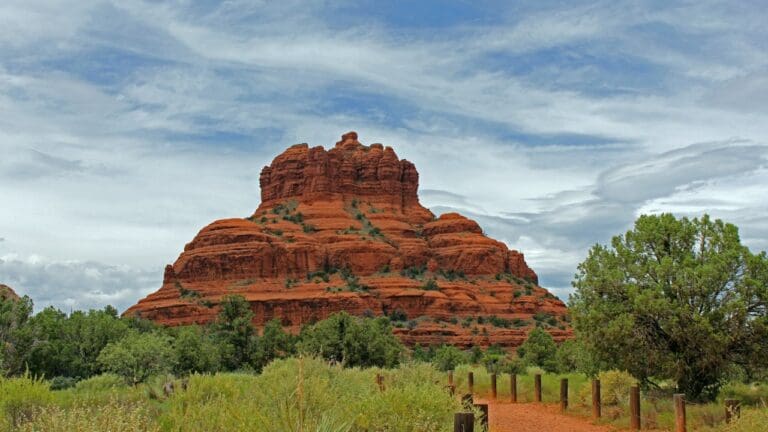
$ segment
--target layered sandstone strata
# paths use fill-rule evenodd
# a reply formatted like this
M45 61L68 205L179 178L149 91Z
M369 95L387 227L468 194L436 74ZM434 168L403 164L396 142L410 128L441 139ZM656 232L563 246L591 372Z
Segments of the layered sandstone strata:
M358 315L388 315L396 321L396 333L405 343L427 345L446 343L462 346L498 344L509 348L519 345L535 322L546 327L558 341L571 336L564 304L538 285L538 276L526 263L522 254L487 236L476 222L453 212L436 217L418 202L418 173L412 163L399 159L390 146L360 144L355 133L350 131L330 150L305 144L291 146L260 172L261 204L249 218L217 220L201 230L173 265L167 266L162 287L125 312L170 325L203 324L215 319L222 296L240 294L250 302L258 326L276 317L293 330L342 310Z

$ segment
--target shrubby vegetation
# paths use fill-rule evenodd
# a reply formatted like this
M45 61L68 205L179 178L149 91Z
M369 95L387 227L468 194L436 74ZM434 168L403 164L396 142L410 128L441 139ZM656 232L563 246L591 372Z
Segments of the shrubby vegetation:
M404 354L404 347L393 334L389 318L360 318L341 313L304 328L298 336L285 332L279 320L268 321L260 336L252 323L253 314L247 301L242 296L228 296L222 300L218 319L208 327L192 326L177 328L162 328L146 321L120 318L114 308L67 314L49 307L32 317L32 302L27 298L17 301L0 301L0 337L2 341L2 370L4 375L17 376L27 372L32 376L49 378L54 388L62 389L74 386L77 381L105 372L114 373L133 385L143 382L152 376L174 373L180 375L226 371L260 371L273 360L301 354L316 356L350 367L393 367L399 364Z
M286 332L278 319L267 323L260 335L252 323L253 313L243 296L225 296L214 324L167 329L140 319L119 317L114 307L68 314L49 307L33 316L31 299L0 300L0 377L0 404L0 430L240 430L244 429L342 431L445 430L457 405L441 387L445 371L455 370L456 385L461 386L468 370L475 372L475 391L489 392L491 373L519 375L518 387L522 395L532 391L532 374L547 372L543 381L545 400L557 397L559 375L568 378L575 403L589 405L589 377L601 378L606 417L620 422L630 386L639 383L650 397L643 409L651 425L671 422L670 393L683 390L692 399L736 398L745 404L744 418L724 430L753 431L766 420L765 412L745 407L768 405L768 385L758 383L768 377L768 316L768 259L765 253L753 254L740 244L735 226L707 218L687 220L664 215L640 217L632 231L613 239L611 247L596 245L579 268L569 317L561 322L551 315L537 314L524 344L513 353L497 347L416 346L409 352L392 333L392 326L413 328L417 323L398 308L385 317L354 317L342 312L303 328L297 336ZM694 405L691 409L701 426L711 427L723 419L721 405ZM348 270L330 268L306 275L308 280L329 280L329 274L340 272L349 290L367 290ZM468 328L474 321L503 328L524 327L530 323L491 316L462 319L461 325ZM558 345L545 329L562 326L571 319L578 337ZM423 267L404 269L403 275L422 280L424 290L437 285L436 279L424 279ZM184 390L166 396L168 381L183 386L175 377L185 377ZM372 385L376 373L385 375L385 392ZM451 272L440 275L449 281L463 276Z
M86 385L63 391L51 391L44 382L28 378L0 379L0 431L10 430L58 432L71 431L240 431L244 430L341 432L346 431L373 431L434 432L449 430L452 426L453 413L460 409L459 401L449 395L441 384L444 376L429 365L405 365L393 370L346 368L313 358L292 358L271 362L259 375L236 373L190 376L185 390L148 399L147 394L154 394L151 382L127 387L120 380L108 386ZM376 373L383 374L386 387L382 392L375 384ZM83 383L101 379L93 378Z
M386 367L395 367L399 362L403 349L402 345L392 332L390 322L386 317L372 318L357 318L341 312L304 329L299 336L298 350L303 353L318 355L324 359L331 360L345 366L352 366L369 367L373 366Z
M129 384L136 384L144 381L151 376L165 374L171 372L175 358L170 337L161 333L154 332L150 333L132 333L116 342L110 343L102 350L97 359L103 370L114 373L125 378Z

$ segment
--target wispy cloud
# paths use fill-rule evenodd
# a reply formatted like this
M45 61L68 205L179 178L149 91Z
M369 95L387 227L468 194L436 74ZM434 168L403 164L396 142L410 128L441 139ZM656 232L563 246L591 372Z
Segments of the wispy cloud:
M367 7L361 2L197 2L91 1L65 5L51 0L7 1L0 5L0 190L3 199L0 280L48 305L113 303L123 307L159 285L162 265L171 261L198 229L213 219L247 214L258 205L258 172L279 150L295 142L330 145L345 131L356 128L365 142L384 142L415 163L421 172L422 200L436 211L458 210L476 217L489 233L524 251L545 282L565 296L575 266L590 245L626 229L639 212L673 211L692 215L707 211L740 223L744 240L754 248L768 248L768 221L761 192L768 183L766 172L768 64L763 28L768 12L757 2L727 3L719 2L628 4L581 2L557 5L544 2L440 5L440 14L426 1L417 8ZM54 294L58 276L69 284L65 295ZM29 259L46 255L45 264Z

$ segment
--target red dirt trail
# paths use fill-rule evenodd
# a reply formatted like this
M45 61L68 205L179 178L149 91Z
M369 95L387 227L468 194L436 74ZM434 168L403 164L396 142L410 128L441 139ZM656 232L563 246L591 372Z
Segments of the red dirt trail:
M558 405L547 405L528 403L508 403L488 401L477 401L478 403L489 403L490 432L608 432L617 430L609 426L592 424L587 419L561 414Z

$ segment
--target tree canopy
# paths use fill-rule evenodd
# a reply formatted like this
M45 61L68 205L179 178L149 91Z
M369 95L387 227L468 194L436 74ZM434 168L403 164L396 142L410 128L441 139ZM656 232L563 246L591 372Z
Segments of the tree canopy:
M399 340L394 336L389 319L382 317L371 319L362 319L351 316L345 312L340 312L303 330L300 336L299 350L303 352L320 356L326 359L336 361L346 366L355 366L368 367L372 366L391 367L398 365L403 348Z
M524 363L529 366L538 366L548 372L555 372L557 369L556 359L557 347L551 335L545 331L540 327L535 327L529 334L527 340L518 348L517 353Z
M647 385L657 379L672 379L689 398L706 399L714 397L729 372L736 368L749 375L765 369L768 356L768 317L766 313L768 297L768 259L765 252L754 254L741 244L737 226L707 217L689 219L663 214L638 217L632 230L613 238L610 246L595 245L580 265L573 284L576 290L569 303L576 333L597 363L627 371Z

